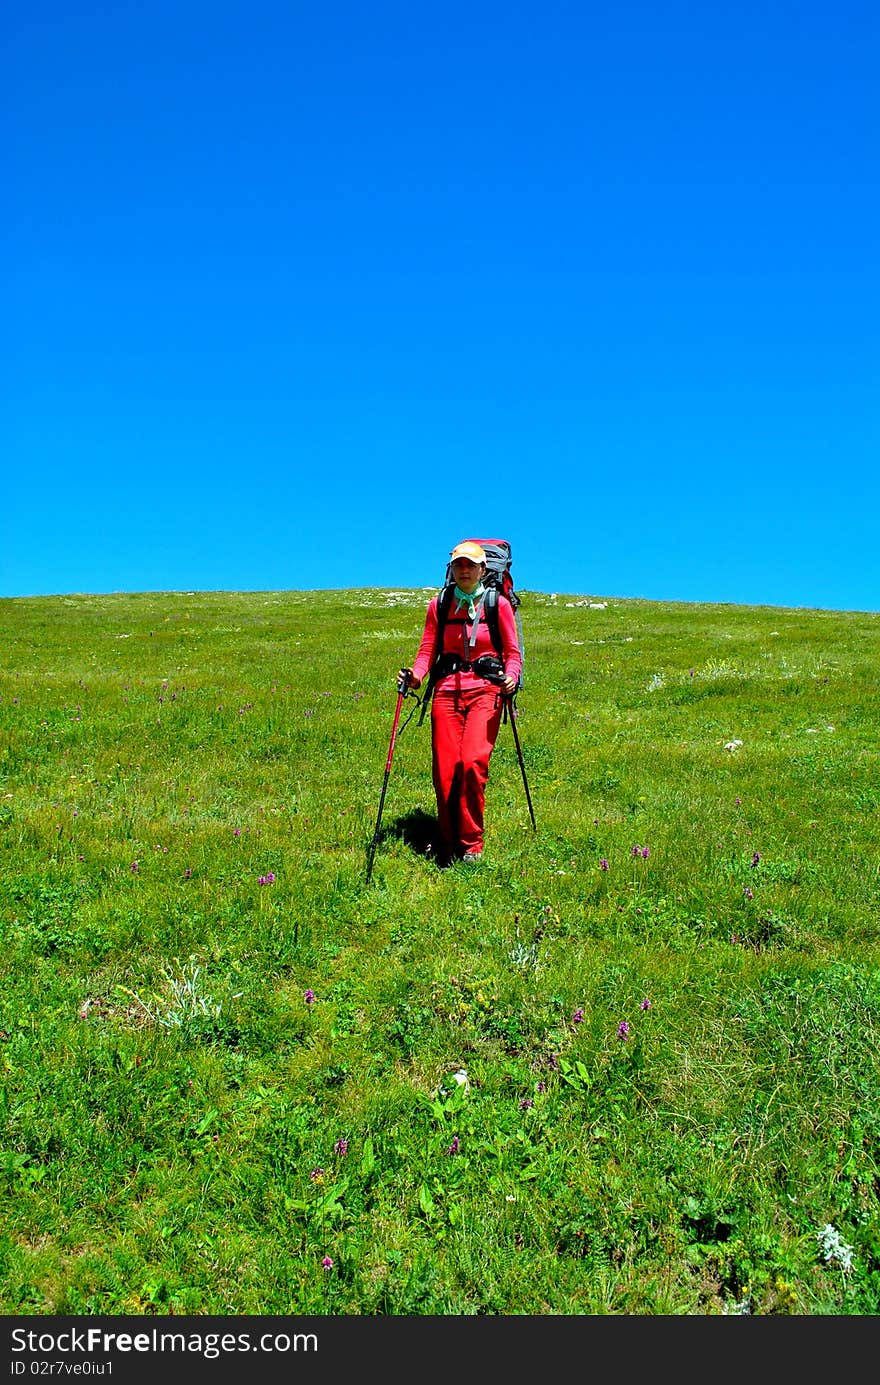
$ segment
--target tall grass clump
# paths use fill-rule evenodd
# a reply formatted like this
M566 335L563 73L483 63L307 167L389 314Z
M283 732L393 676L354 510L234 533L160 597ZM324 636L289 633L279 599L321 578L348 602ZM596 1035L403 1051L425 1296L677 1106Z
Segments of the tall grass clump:
M538 830L532 830L511 729L504 725L492 763L484 864L436 868L428 727L407 718L396 746L371 884L364 883L401 666L413 660L430 591L337 592L153 594L15 599L0 601L0 916L3 982L0 1022L0 1293L5 1314L875 1314L880 1297L880 751L880 616L523 593L526 668L517 724Z

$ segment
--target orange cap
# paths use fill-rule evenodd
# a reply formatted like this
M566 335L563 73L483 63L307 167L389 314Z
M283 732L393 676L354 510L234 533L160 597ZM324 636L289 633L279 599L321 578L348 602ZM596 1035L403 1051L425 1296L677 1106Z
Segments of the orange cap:
M450 561L454 562L458 558L464 558L476 564L482 564L486 562L486 554L480 544L472 540L467 540L460 543L452 550Z

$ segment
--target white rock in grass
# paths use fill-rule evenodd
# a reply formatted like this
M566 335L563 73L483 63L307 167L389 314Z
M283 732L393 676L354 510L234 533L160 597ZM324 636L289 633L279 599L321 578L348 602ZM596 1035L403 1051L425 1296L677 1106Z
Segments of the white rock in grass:
M465 1068L460 1069L447 1075L447 1079L450 1083L463 1087L466 1092L469 1091L470 1085L468 1074ZM449 1096L454 1087L441 1084L433 1094L436 1099L437 1096L444 1097Z

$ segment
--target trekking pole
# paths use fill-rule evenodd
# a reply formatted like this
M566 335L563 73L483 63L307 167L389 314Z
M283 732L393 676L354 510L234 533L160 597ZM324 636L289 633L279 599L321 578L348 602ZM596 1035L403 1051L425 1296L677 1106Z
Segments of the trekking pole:
M536 823L529 790L523 756L516 724L515 693L506 698L507 707L523 781L530 816L533 829L537 831Z
M393 723L377 817L373 837L369 851L366 878L366 883L370 884L374 857L379 837L380 825L393 755L398 729L398 725L403 701L407 694L408 681L401 677L398 683L398 698Z

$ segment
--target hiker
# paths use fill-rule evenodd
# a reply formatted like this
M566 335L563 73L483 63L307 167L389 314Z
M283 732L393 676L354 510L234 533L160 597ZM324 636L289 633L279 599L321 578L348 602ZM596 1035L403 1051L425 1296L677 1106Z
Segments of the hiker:
M500 649L497 653L484 607L486 592L483 582L487 572L486 552L478 542L466 539L451 551L449 569L454 587L442 633L442 648L437 651L439 593L428 604L421 643L412 669L400 669L397 687L418 689L429 670L432 675L432 775L446 864L457 859L473 865L483 856L485 794L491 756L501 723L505 700L517 690L522 661L514 609L507 597L499 595L497 605Z

